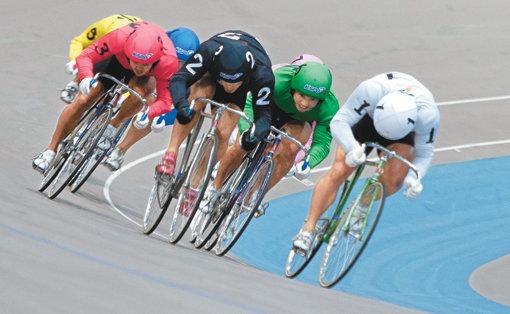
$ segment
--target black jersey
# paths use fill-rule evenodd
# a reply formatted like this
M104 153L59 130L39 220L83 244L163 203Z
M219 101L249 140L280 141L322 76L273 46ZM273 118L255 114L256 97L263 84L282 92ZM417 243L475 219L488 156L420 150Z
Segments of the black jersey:
M220 46L228 41L233 44L245 45L254 57L254 64L249 77L243 81L243 85L236 92L245 96L247 92L251 92L253 99L254 115L256 127L256 133L259 138L266 134L269 129L271 118L271 106L274 102L273 100L274 88L274 77L271 67L271 61L265 50L255 37L245 32L237 30L223 32L215 35L201 44L194 54L187 60L182 68L171 78L169 88L174 105L178 109L188 105L186 94L186 89L199 80L205 73L209 72L212 78L216 83L216 90L224 90L219 83L219 74L214 65L214 57ZM245 97L237 97L239 103L234 103L242 109L244 109L245 101Z

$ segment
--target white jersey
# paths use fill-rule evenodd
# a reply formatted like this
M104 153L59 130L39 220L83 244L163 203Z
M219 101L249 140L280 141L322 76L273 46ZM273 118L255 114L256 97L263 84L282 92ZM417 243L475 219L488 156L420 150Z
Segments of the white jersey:
M347 153L358 145L352 132L351 128L363 118L367 114L373 119L374 112L376 105L382 97L391 92L400 91L404 92L414 98L418 111L418 117L414 128L415 136L414 140L415 150L415 157L413 161L423 178L432 162L434 153L434 144L439 125L440 117L439 111L432 95L428 89L413 77L404 73L392 72L378 75L361 83L348 98L346 102L335 115L331 122L331 131L334 138ZM415 176L412 171L407 174Z

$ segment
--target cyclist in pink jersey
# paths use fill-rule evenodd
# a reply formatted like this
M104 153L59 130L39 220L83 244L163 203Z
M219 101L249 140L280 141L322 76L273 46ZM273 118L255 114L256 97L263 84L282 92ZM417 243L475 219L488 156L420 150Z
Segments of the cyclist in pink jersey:
M101 94L112 86L113 82L100 78L96 83L92 82L94 73L105 72L122 80L145 98L150 99L153 89L157 89L157 99L149 106L148 117L152 118L171 110L172 102L168 88L169 80L177 70L178 61L174 46L162 28L148 21L141 21L127 25L109 33L85 49L76 59L80 80L80 92L73 102L65 107L58 120L57 126L50 143L46 150L35 157L33 161L33 168L43 173L53 159L58 146L65 136L71 132L77 124L80 118ZM130 95L123 103L121 109L108 126L99 144L102 149L109 149L116 128L139 111L141 105L139 100L134 96Z

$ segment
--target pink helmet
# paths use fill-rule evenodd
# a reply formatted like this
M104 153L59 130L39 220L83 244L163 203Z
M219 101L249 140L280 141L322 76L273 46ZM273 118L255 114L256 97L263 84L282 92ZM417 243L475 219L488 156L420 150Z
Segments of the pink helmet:
M124 53L126 54L127 58L134 62L144 64L150 64L157 61L161 58L163 51L163 42L161 38L154 30L143 27L139 27L132 32L127 39L124 48Z
M319 57L309 54L302 54L294 59L291 63L293 65L301 65L306 62L311 61L317 62L321 64L325 64L324 63Z

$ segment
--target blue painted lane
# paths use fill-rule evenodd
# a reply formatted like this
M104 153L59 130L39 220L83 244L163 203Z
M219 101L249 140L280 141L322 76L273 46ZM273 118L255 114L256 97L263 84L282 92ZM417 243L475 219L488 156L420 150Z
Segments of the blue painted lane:
M348 274L334 289L353 294L427 311L446 313L510 313L510 307L492 301L476 293L469 285L469 277L478 267L510 253L510 177L508 173L510 157L501 157L432 167L424 180L424 191L416 200L407 200L401 191L388 199L376 231L360 258ZM307 213L312 191L311 190L272 200L264 217L253 221L232 251L236 256L261 269L284 276L284 266L293 238L300 228ZM308 266L296 279L318 286L318 269L325 248L325 244ZM331 207L325 217L330 217Z

